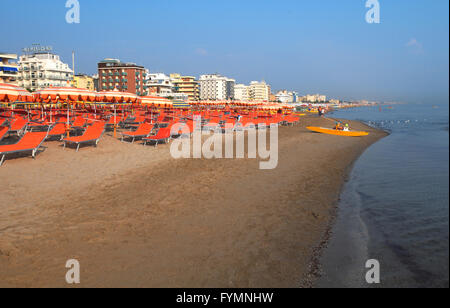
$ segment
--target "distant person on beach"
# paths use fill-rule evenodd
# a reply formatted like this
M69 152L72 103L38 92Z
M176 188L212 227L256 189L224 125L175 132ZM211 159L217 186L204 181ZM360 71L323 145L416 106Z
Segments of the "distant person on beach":
M323 117L325 114L325 109L323 107L319 107L318 112L320 117Z

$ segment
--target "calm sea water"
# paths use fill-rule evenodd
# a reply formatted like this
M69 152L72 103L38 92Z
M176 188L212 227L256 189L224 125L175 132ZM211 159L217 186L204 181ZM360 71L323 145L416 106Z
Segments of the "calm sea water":
M389 131L391 135L383 139L368 149L356 163L342 194L337 218L329 244L322 257L323 276L318 280L317 287L369 287L365 280L365 264L368 259L377 259L381 266L381 284L377 287L449 287L449 112L448 105L433 106L429 104L408 105L394 105L393 109L372 107L338 111L329 116L331 117L361 120L369 124Z

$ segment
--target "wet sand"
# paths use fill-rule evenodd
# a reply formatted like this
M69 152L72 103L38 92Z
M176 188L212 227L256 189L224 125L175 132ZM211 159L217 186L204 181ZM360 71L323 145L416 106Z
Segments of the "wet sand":
M35 159L25 158L7 160L0 170L0 287L65 287L66 261L75 257L81 264L81 287L294 287L307 286L315 267L314 262L317 249L325 239L334 215L341 188L353 162L369 146L386 134L356 122L350 122L353 129L370 131L370 136L362 138L350 138L312 133L306 130L306 126L331 126L331 121L310 116L294 127L280 127L279 132L279 164L275 170L259 170L259 160L251 159L173 159L169 154L170 146L144 147L138 143L132 144L122 143L107 135L101 141L98 148L90 147L83 148L77 153L72 149L63 150L59 142L44 143L48 148Z

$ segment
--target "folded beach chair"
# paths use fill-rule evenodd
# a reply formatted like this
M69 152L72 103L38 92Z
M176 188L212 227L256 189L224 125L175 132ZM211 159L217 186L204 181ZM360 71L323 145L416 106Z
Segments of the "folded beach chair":
M35 158L37 152L46 138L48 133L49 132L29 132L22 137L18 143L9 145L4 145L0 146L0 154L1 158L0 163L0 167L3 163L6 155L11 154L30 151L33 158Z
M81 144L89 143L93 143L96 147L97 146L99 141L105 130L105 122L97 122L92 125L88 127L87 128L82 136L72 137L67 138L63 139L64 145L64 149L68 143L71 144L75 144L77 147L76 151L78 152L79 148Z
M3 139L8 132L9 131L9 127L0 127L0 142Z
M58 123L54 126L53 126L51 130L49 131L47 139L58 139L62 140L66 132L66 124L62 123Z
M171 127L167 127L165 128L160 128L157 133L156 135L143 138L144 142L144 146L147 145L148 142L152 141L155 143L155 147L161 142L167 143L170 140L171 136Z
M138 126L138 127L136 131L123 132L121 141L123 142L125 137L131 138L132 138L131 144L132 142L133 144L136 139L141 139L150 136L154 126L155 125L147 123L143 123Z

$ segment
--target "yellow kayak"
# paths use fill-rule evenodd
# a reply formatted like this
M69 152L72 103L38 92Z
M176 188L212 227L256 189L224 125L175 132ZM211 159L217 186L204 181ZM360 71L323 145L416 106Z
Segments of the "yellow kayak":
M370 134L368 132L358 131L345 131L332 129L319 127L307 127L308 130L320 133L328 134L333 135L345 136L352 137L357 137L366 136Z

